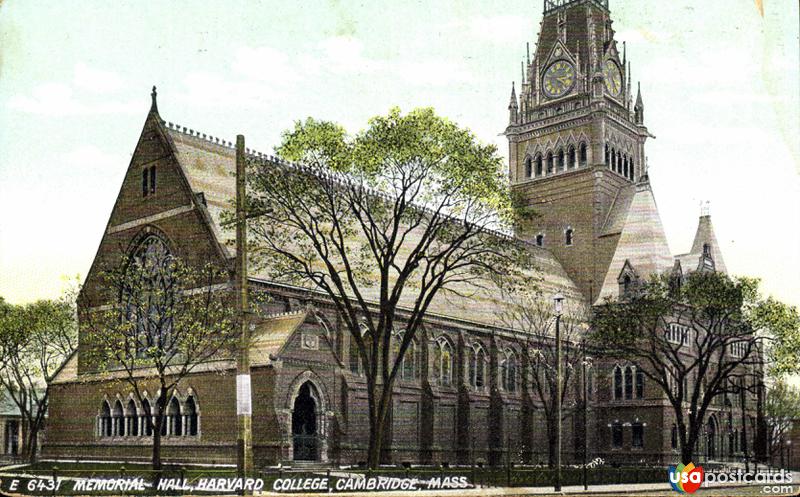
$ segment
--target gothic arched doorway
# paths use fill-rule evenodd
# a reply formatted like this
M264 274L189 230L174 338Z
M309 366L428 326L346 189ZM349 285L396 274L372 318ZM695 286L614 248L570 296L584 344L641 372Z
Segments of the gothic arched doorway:
M294 460L318 460L318 447L317 414L318 404L315 399L316 393L313 385L310 381L306 381L300 388L297 396L294 401L292 413L293 457Z
M707 459L715 459L717 455L716 452L717 426L715 418L711 417L708 422L707 433Z

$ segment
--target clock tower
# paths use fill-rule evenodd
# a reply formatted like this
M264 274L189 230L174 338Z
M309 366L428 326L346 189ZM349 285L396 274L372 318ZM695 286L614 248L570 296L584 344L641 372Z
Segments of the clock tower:
M631 90L630 66L623 43L621 51L614 36L608 0L544 0L544 12L535 49L524 61L519 96L513 86L509 110L509 123L505 133L509 141L509 177L517 198L535 214L519 226L517 235L552 252L591 304L596 301L615 252L633 196L647 181L644 146L649 134L644 124L644 108L640 92L634 97Z

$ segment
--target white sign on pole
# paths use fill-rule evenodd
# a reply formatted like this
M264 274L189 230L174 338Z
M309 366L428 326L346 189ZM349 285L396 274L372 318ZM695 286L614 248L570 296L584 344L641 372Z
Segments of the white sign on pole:
M251 392L251 378L249 374L241 374L236 376L237 394L237 415L252 415Z

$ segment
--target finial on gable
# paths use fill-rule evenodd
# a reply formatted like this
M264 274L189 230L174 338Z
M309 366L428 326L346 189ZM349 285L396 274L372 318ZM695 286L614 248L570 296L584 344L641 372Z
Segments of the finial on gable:
M705 217L710 216L710 201L701 201L700 205L701 209L701 217Z
M152 102L151 103L151 107L150 111L153 112L158 113L157 104L157 89L155 85L152 87L151 98Z

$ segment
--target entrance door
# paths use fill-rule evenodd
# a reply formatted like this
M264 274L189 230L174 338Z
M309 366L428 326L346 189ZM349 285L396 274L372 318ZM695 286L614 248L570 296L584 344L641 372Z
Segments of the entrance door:
M293 455L293 460L317 460L318 456L317 441L317 423L316 402L313 397L311 389L313 388L310 382L306 382L301 387L295 400L292 415Z
M6 442L5 453L8 455L17 455L19 448L19 428L18 421L14 420L7 420L5 426L5 438Z

